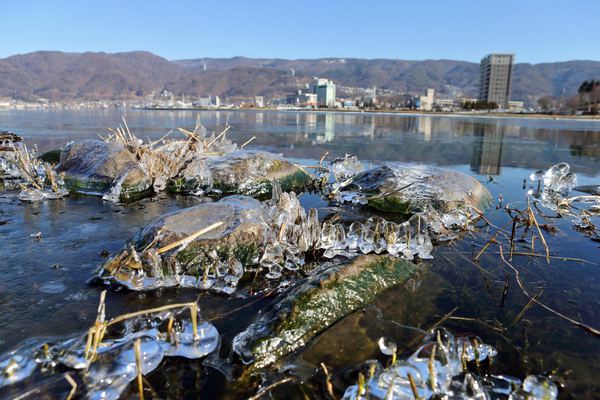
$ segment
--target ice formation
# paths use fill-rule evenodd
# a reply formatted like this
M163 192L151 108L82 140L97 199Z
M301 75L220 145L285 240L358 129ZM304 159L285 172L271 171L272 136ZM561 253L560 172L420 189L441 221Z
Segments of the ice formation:
M516 378L500 375L479 376L471 371L471 366L477 367L495 356L498 351L475 336L456 337L446 330L441 328L429 333L420 347L408 358L397 361L387 368L383 369L377 364L372 376L364 383L348 387L342 399L351 400L399 400L441 398L474 399L487 399L508 396L512 399L552 400L557 398L558 390L554 382L544 376L527 376L523 382ZM395 359L394 347L386 339L384 349L386 355L392 352Z
M37 149L34 147L30 152L24 144L23 146L17 148L13 147L16 154L17 164L19 171L24 183L20 185L22 190L19 196L20 200L33 202L48 199L57 199L65 196L69 193L64 187L63 175L58 175L54 169L47 163L37 157Z
M96 347L93 328L85 335L53 344L24 345L0 358L0 389L26 380L37 370L61 370L68 368L80 372L84 383L85 398L90 399L116 400L138 374L134 344L139 340L143 375L150 373L159 366L164 357L175 356L193 359L201 358L215 351L219 343L219 336L215 327L201 318L197 308L187 304L180 307L174 306L167 310L152 310L137 313L135 317L121 319L113 325L111 321L103 321L103 312L98 315L97 326L105 330Z
M133 290L151 290L159 288L176 286L210 290L231 294L236 290L237 284L245 272L257 269L265 269L267 278L278 279L286 269L294 271L304 266L306 253L314 248L319 238L320 228L317 211L313 209L306 212L299 202L294 192L284 193L278 183L273 181L273 198L265 203L246 196L230 196L213 203L209 202L165 215L148 224L121 252L116 254L105 263L99 275L101 279L116 282ZM213 230L196 237L193 233L213 224L221 224ZM159 250L173 243L179 243L168 250Z
M548 193L560 195L566 195L572 189L577 186L577 178L576 174L570 171L570 165L566 163L559 163L552 166L547 171L536 171L530 175L530 180L534 182L537 181L543 183L543 191Z
M471 220L475 218L474 211L470 210L461 212L457 211L441 215L431 207L425 211L415 214L405 222L399 223L388 221L380 217L371 217L364 222L354 222L346 228L340 223L333 224L327 221L323 223L317 248L325 250L324 257L331 258L339 255L351 257L361 253L366 254L373 253L380 254L384 252L393 256L399 256L411 260L417 255L422 259L432 258L431 253L433 249L432 238L439 242L452 240L457 237L456 230L467 228Z
M355 155L346 154L344 157L334 159L329 165L330 170L332 175L336 182L340 183L345 181L353 177L364 170L364 166L358 159Z
M328 198L337 203L363 206L368 205L406 214L418 215L424 220L435 240L442 241L452 240L457 237L456 230L468 228L470 223L480 216L476 206L486 206L491 197L485 188L471 177L449 170L419 165L392 164L375 167L365 171L362 164L353 156L347 155L331 162L327 168L322 168L321 174L333 174L333 182L329 184L325 191ZM389 248L392 254L403 253L401 242L394 246L391 242L384 246L375 245L374 251L378 251L380 247ZM390 225L388 231L403 233L407 227ZM355 226L348 234L353 236L352 243L357 232L363 232L365 227ZM339 243L327 254L343 253ZM367 228L367 239L371 234ZM428 252L421 252L426 258ZM336 228L339 236L341 232Z
M591 219L596 216L600 215L600 197L598 187L594 185L590 185L577 187L577 176L571 171L568 163L559 163L552 166L547 171L535 171L529 177L531 182L538 184L528 190L528 194L539 200L542 205L547 208L556 212L561 215L573 217L572 221L574 228L584 233L595 240L599 238L595 225ZM572 189L589 194L578 196L568 197L569 193Z

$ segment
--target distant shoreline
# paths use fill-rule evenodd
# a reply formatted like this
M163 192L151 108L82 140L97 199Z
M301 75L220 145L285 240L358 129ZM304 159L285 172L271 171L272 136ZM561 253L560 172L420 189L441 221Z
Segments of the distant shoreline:
M444 112L401 110L357 110L335 109L289 109L267 108L231 108L221 107L207 108L203 107L193 108L149 108L134 109L134 110L155 111L233 111L256 112L297 112L320 113L338 113L361 114L403 115L412 116L451 117L486 118L512 118L535 119L562 120L600 121L600 115L557 115L534 113L503 113L499 112L481 113L457 112Z

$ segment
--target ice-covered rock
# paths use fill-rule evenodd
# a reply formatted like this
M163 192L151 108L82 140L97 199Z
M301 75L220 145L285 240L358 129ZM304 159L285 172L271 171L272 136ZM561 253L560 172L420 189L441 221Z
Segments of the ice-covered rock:
M257 200L244 196L231 196L216 202L210 202L173 212L158 218L146 226L122 251L105 263L101 272L101 278L119 283L133 290L148 290L163 287L179 286L213 290L228 293L233 292L246 267L258 264L265 245L270 241L273 234L269 219L267 206ZM198 230L222 222L220 226L197 237L192 237ZM162 254L159 249L181 240L185 241L178 246Z
M85 140L69 144L61 154L60 162L56 170L65 174L65 183L68 189L74 192L101 196L108 195L109 199L124 202L140 198L151 192L152 180L139 164L135 156L126 147L114 142L106 142L99 140Z
M306 345L311 339L343 317L368 304L382 291L406 281L417 269L416 265L406 260L385 256L368 255L358 257L347 263L335 265L325 264L307 278L299 282L275 299L271 308L262 312L257 320L234 338L233 348L246 364L251 364L254 369L265 367L275 362L280 358Z
M258 150L239 150L220 156L206 158L207 166L211 170L213 187L225 193L233 193L257 196L270 196L272 189L272 182L277 181L284 192L293 191L302 191L311 181L311 177L302 169L286 160L282 155Z
M356 175L345 185L340 188L345 195L347 200L352 198L348 193L354 193L367 201L368 205L379 210L407 214L412 214L424 210L429 206L441 213L453 212L457 209L473 207L481 210L486 208L491 201L491 193L479 182L475 178L459 172L431 166L391 163L368 170Z

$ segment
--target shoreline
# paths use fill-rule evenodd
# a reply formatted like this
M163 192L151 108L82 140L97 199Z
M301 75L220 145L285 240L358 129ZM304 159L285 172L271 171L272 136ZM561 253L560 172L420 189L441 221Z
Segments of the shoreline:
M222 111L263 112L288 112L325 113L369 114L415 116L448 117L487 118L513 118L547 120L565 120L588 121L596 122L600 121L600 115L557 115L533 113L502 113L498 112L486 113L450 112L442 112L410 110L356 110L334 109L281 109L269 107L261 108L236 108L216 107L210 108L198 107L196 108L149 108L131 109L134 111Z

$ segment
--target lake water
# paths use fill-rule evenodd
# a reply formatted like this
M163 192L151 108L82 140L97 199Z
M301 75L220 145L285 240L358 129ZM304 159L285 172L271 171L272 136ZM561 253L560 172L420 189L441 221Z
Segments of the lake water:
M512 275L499 258L496 244L475 264L472 259L497 229L479 224L480 230L453 242L436 247L419 280L385 293L365 310L351 314L308 345L295 359L295 369L316 371L320 362L325 362L333 373L336 389L341 396L345 385L354 383L353 367L369 358L381 358L375 341L381 336L394 337L401 351L410 351L416 332L411 326L426 329L457 306L458 310L443 324L456 333L475 333L500 351L493 370L522 378L528 373L554 373L565 381L562 398L595 398L600 388L600 340L534 304L519 321L514 321L528 301L512 278L505 301L500 302L507 275ZM525 208L527 187L522 183L534 170L545 169L558 162L568 162L582 185L600 185L600 121L395 115L355 113L228 111L201 111L202 125L213 131L220 131L226 123L232 126L229 137L241 144L256 135L250 147L276 151L301 162L312 163L328 151L328 159L353 153L364 162L399 161L434 164L471 174L487 186L495 198L521 209ZM115 253L143 224L168 211L197 204L201 199L163 195L127 206L107 203L98 198L79 196L36 204L21 203L14 192L0 192L0 340L0 352L6 352L27 338L69 335L87 330L95 318L100 287L88 285L86 281L105 258L105 252ZM556 310L600 329L600 271L598 242L574 229L571 218L550 218L550 211L540 223L556 226L556 231L544 234L554 257L548 265L544 257L515 256L513 263L531 293L544 289L539 299ZM37 144L41 152L62 147L69 141L94 137L121 123L120 111L0 111L0 128L23 136L27 144ZM163 397L235 398L247 393L213 369L201 366L201 361L173 360L147 378ZM234 335L245 328L271 298L262 298L250 303L247 299L202 293L199 298L203 315L215 324L222 336L221 356L227 358ZM139 137L155 139L178 127L193 128L197 113L188 111L128 111L124 112L130 129ZM168 290L152 293L110 292L107 300L108 316L172 302L189 301L198 297L198 292L187 290ZM274 398L322 397L322 377L317 373L302 385L285 385L274 392ZM337 211L313 194L300 197L306 207L319 207L321 217ZM492 207L485 215L494 225L503 226L510 220L502 207ZM29 236L41 231L41 240ZM557 257L570 257L589 261L583 262Z

